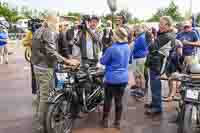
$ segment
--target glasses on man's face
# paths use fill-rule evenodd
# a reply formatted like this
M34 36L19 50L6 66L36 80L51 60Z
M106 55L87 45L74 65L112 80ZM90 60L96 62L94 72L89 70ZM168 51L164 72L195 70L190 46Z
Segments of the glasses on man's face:
M190 26L184 26L184 29L190 29Z

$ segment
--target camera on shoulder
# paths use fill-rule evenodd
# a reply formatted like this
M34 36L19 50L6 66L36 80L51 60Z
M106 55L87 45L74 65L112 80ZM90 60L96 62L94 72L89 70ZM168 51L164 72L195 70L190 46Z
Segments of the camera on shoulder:
M90 16L88 15L84 15L82 18L82 22L81 23L78 27L80 30L85 31L87 30L87 22L90 21Z
M28 29L33 32L34 32L42 26L43 20L38 19L36 18L37 19L32 19L28 21Z

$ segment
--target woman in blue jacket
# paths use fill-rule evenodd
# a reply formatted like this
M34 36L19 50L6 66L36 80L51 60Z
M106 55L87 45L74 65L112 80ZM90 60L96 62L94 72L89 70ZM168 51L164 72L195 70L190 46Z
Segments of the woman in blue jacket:
M128 44L128 35L127 31L123 28L119 28L115 30L113 37L113 43L111 47L107 49L104 55L101 59L100 61L103 66L104 64L106 68L105 77L105 92L104 111L102 123L105 129L106 128L108 127L108 118L112 103L112 99L114 98L115 102L115 120L113 124L114 128L120 128L120 122L123 108L122 105L122 98L126 87L128 83L128 67L130 54L130 50Z
M133 90L131 94L133 95L131 96L136 96L140 94L143 98L144 94L145 88L145 79L144 75L145 71L145 66L146 58L149 52L148 47L149 46L147 41L146 34L148 33L146 33L143 25L139 25L135 27L136 40L135 38L135 40L133 52L131 54L134 63L133 64L135 70L133 70L133 75L135 78L136 85L132 86L132 90Z

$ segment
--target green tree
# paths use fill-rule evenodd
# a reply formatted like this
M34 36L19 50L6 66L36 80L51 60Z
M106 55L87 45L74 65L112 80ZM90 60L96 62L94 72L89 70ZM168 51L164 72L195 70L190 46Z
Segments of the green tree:
M32 18L33 14L32 10L25 6L24 5L21 9L21 14L26 18Z
M42 18L48 17L46 16L49 14L49 10L45 9L45 10L38 11L38 16Z
M156 13L152 16L153 17L148 20L148 21L152 22L153 21L159 21L160 17L163 16L171 16L173 20L178 22L183 20L184 19L179 11L179 7L173 2L175 1L172 1L167 8L162 8L158 9Z
M9 8L7 3L1 3L0 6L0 16L1 16L5 17L7 21L11 22L15 22L21 17L18 16L18 12L16 8L14 9Z
M68 16L81 17L81 14L77 12L68 12L67 16Z
M196 21L198 22L196 23L200 25L200 13L198 13L197 16Z
M134 17L133 19L129 20L129 24L139 24L143 22L143 20L138 19L140 18Z

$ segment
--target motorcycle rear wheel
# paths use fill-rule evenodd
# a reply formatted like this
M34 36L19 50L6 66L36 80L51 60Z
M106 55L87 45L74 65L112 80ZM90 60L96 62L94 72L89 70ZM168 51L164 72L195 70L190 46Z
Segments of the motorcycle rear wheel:
M71 116L70 115L70 104L65 97L66 96L63 96L59 98L56 103L52 104L49 105L49 107L46 119L46 128L48 133L71 133L72 131L73 124L73 120Z

